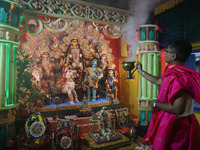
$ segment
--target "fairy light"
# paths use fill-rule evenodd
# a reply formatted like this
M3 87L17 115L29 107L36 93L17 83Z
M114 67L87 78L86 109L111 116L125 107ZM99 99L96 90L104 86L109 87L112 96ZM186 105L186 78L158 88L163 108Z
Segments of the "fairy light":
M15 104L15 67L16 55L16 51L18 47L15 45L13 47L13 62L12 66L13 64L12 73L13 71L12 76L12 104Z
M6 44L6 68L5 75L6 73L5 77L6 85L5 83L6 97L6 101L5 105L8 106L9 106L9 97L10 99L9 94L10 82L9 77L10 79L9 67L10 69L9 61L10 63L10 44Z

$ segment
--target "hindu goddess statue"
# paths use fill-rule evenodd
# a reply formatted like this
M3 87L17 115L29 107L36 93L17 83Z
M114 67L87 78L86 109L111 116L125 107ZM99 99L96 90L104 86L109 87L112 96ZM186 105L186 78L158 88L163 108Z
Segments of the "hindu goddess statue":
M108 75L105 83L106 89L106 91L107 99L113 101L113 100L118 98L117 97L118 88L116 84L118 83L118 80L116 76L115 77L115 73L114 69L110 69L109 67L108 71Z
M55 83L54 80L54 63L50 60L50 56L49 52L45 51L44 52L41 57L39 62L38 67L40 68L41 72L41 76L40 80L41 84L41 87L39 88L45 100L45 104L50 104L51 102L51 98L52 92L54 92Z
M70 66L72 70L76 70L77 75L74 81L75 81L75 88L77 89L81 88L82 77L83 69L83 60L82 49L81 51L78 39L72 39L70 42L66 51L66 64L67 62L66 66Z

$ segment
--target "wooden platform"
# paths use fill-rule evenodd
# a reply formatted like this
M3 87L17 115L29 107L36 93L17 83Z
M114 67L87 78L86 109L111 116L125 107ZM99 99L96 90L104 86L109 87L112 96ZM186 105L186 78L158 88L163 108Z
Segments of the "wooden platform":
M68 103L64 104L61 104L57 105L53 104L40 108L32 108L31 111L33 112L37 110L37 111L42 113L44 116L48 117L61 116L76 115L80 113L80 109L82 108L82 102L80 102L73 105L69 105ZM100 111L102 108L103 107L107 107L107 109L116 109L120 108L119 104L119 100L114 100L112 105L108 99L103 98L93 102L88 102L88 106L93 109L91 110L94 112Z

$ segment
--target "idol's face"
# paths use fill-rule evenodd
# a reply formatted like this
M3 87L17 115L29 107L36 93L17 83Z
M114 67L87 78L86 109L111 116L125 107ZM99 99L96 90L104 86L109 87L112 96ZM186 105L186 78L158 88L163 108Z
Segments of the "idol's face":
M109 70L108 72L109 76L113 76L114 75L113 70Z
M49 57L49 54L46 52L44 52L42 56L44 57L42 58L46 58L45 59Z
M106 55L104 53L101 57L102 60L105 60L106 59Z
M73 46L77 46L78 42L77 38L76 40L75 38L73 41L72 39L72 44Z
M56 42L57 42L57 38L53 38L53 41Z
M89 48L93 48L93 44L88 45L91 47Z
M92 62L92 64L96 66L97 64L97 60L95 58Z

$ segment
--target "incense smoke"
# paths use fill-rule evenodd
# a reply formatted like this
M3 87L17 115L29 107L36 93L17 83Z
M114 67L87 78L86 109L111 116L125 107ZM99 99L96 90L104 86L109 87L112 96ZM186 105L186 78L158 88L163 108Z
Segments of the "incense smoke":
M137 29L138 25L144 25L146 22L149 16L151 11L153 10L160 0L130 0L130 10L133 15L130 17L129 18L127 22L122 28L122 34L125 41L130 46L128 54L131 58L130 62L131 61L134 61L136 58L136 51L139 46L140 46L138 42L136 41L137 35Z

